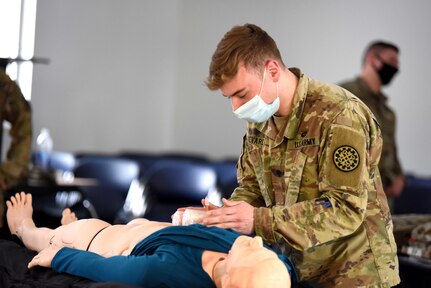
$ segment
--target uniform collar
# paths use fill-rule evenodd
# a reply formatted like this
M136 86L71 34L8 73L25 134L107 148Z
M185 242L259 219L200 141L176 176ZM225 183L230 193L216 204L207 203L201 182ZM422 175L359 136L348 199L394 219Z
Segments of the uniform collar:
M369 86L361 77L357 77L356 81L363 91L365 91L367 95L369 95L373 98L379 102L386 102L388 98L386 95L385 95L380 91L379 93L375 93Z
M303 112L308 89L309 81L309 77L303 74L300 69L296 68L288 68L298 79L298 83L293 96L292 107L291 111L287 117L287 123L286 128L282 131L278 131L272 117L265 122L259 123L248 123L248 129L257 129L268 137L276 142L276 145L282 142L284 137L290 139L294 139L297 133L302 116Z

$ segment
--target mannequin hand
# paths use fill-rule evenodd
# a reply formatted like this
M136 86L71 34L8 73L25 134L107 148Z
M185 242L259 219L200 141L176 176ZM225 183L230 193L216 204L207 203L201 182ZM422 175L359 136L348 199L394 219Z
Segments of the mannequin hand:
M41 251L29 262L28 267L29 268L31 268L35 266L40 266L49 268L51 267L51 263L54 257L57 253L62 247L60 247L56 245L50 245L50 246L46 248Z

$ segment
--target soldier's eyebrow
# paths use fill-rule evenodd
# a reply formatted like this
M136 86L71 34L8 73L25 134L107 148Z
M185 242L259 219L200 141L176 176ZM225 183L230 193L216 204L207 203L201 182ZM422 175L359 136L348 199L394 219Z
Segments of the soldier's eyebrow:
M240 88L242 89L239 89L236 91L231 95L227 95L223 94L224 97L231 97L235 96L239 94L245 90L245 88Z

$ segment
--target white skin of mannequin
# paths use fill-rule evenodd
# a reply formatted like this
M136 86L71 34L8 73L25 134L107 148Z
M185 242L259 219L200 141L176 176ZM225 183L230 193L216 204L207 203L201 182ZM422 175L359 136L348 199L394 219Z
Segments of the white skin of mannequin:
M165 227L172 225L171 223L156 222L141 218L133 220L127 224L113 225L98 219L88 219L78 220L74 214L68 208L63 212L62 225L55 229L36 226L32 218L32 195L22 192L15 194L7 203L7 219L10 231L19 238L28 249L38 252L28 265L29 268L36 266L50 267L52 261L56 253L64 246L82 250L86 250L97 253L107 258L118 255L129 255L136 244L151 234ZM258 237L239 236L228 254L207 250L202 254L202 266L214 282L217 287L263 287L269 285L269 287L290 287L290 279L287 269L274 252L263 247L262 239Z

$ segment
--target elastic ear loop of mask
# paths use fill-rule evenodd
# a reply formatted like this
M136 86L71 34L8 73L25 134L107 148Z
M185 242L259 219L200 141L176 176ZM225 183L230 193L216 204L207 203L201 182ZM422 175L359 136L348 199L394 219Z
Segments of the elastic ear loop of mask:
M264 70L262 83L260 91L258 95L260 96L258 97L261 97L262 89L263 91L263 86L266 74L266 67ZM274 101L272 103L279 97L279 91L278 80L276 83L276 99L274 99Z
M259 97L261 97L261 95L263 88L264 83L266 74L266 67L264 70L262 82L259 94L258 93Z

